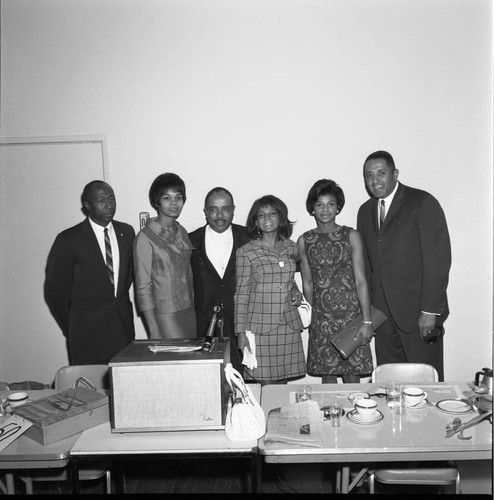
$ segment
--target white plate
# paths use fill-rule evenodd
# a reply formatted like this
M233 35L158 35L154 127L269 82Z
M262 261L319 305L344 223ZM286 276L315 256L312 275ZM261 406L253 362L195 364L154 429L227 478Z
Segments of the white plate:
M405 405L409 409L420 409L425 408L428 404L428 403L427 399L424 399L418 404L414 406Z
M436 405L437 409L443 412L453 414L463 414L471 412L472 410L471 406L463 401L450 399L445 399L440 401Z
M382 413L378 410L376 410L377 414L376 416L371 419L364 419L360 416L356 410L353 410L346 414L347 419L354 423L364 425L368 425L377 423L381 421L384 417Z

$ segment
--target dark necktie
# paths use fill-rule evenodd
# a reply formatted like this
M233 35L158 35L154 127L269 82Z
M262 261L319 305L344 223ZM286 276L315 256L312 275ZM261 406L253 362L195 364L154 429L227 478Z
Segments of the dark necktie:
M379 218L380 222L379 227L381 228L383 224L385 217L385 202L386 201L382 200L380 202Z
M112 252L110 240L107 227L104 230L105 247L106 259L106 265L108 269L109 277L112 284L113 286L114 284L114 276L113 265Z

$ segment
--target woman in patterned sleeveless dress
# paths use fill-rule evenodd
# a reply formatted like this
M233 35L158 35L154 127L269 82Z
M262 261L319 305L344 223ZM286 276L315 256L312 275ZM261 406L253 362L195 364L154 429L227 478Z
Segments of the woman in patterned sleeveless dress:
M369 375L373 370L372 356L369 343L373 335L370 307L370 300L366 277L362 242L359 233L350 227L337 225L335 216L340 213L345 203L344 192L333 180L321 179L316 182L309 191L306 203L307 212L315 217L317 227L302 234L297 241L300 250L303 290L306 298L312 307L312 319L309 331L307 370L310 375L322 377L322 383L337 383L337 377L341 377L344 383L360 382L360 376ZM343 359L331 343L331 337L339 332L358 316L361 311L363 320L357 335L361 337L361 345L347 360Z

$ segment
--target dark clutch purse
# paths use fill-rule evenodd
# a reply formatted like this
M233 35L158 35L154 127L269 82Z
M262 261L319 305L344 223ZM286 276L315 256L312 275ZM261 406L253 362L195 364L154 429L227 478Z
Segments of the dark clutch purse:
M346 328L332 337L331 342L338 351L342 358L346 359L361 345L360 340L354 340L354 338L357 333L359 328L362 323L362 316L360 313ZM381 311L373 306L371 306L371 313L372 327L374 331L382 325L387 319L386 315Z

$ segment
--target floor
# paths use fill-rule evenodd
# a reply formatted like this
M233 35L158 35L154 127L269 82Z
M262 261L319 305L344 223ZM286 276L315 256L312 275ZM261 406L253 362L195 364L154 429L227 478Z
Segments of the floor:
M149 461L144 459L127 463L125 471L126 479L126 490L128 494L156 494L160 493L185 494L238 494L246 491L248 467L246 461L228 460L212 460L205 463L199 460L159 460ZM334 494L334 484L337 468L332 464L263 464L262 473L261 494ZM473 494L478 497L492 498L492 463L485 463L483 468L470 463L465 469L462 462L460 469L462 476L462 493ZM436 487L393 487L381 486L379 492L383 494L416 494L439 495L453 493L454 489L443 489ZM35 494L68 494L70 490L68 484L37 482L33 485ZM104 480L81 482L81 494L99 494L104 492ZM352 490L352 494L368 494L368 488L366 482ZM19 484L18 492L23 493L23 485Z

